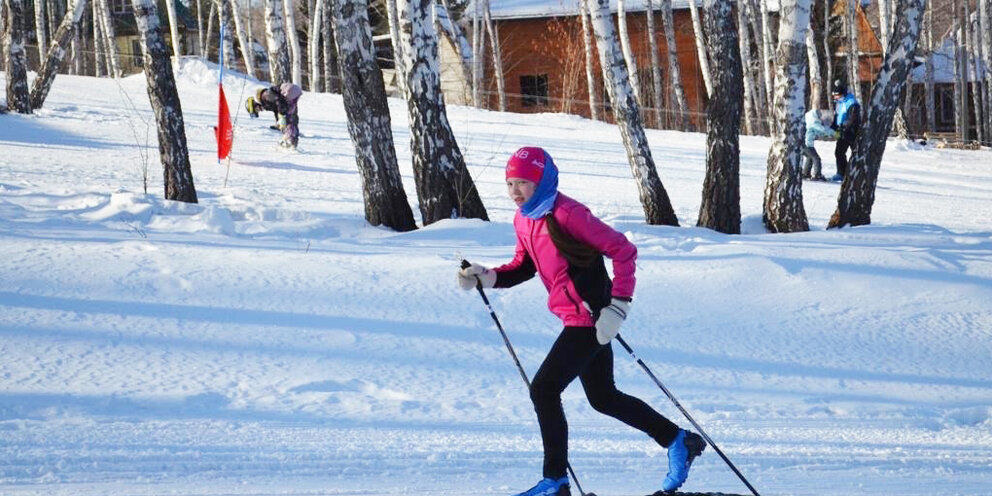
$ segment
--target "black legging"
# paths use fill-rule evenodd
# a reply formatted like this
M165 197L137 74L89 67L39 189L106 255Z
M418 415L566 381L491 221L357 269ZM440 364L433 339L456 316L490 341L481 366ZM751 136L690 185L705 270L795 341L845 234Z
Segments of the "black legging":
M567 456L567 424L561 404L561 393L577 376L580 380L590 404L595 410L615 418L647 434L662 446L668 446L678 433L678 427L639 399L620 392L615 386L613 372L613 354L611 345L599 346L594 327L573 327L567 326L560 334L535 376L531 388L531 394L541 431L544 448L544 477L559 478L566 476Z
M846 176L848 169L847 151L851 148L854 142L853 138L849 138L843 135L836 143L835 154L837 173L842 176Z

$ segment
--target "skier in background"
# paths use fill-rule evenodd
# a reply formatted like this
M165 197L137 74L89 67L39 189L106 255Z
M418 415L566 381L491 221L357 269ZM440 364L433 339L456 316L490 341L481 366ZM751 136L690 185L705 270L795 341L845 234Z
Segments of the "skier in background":
M701 436L680 428L639 399L620 392L614 382L612 339L617 335L630 307L635 283L636 247L624 236L593 215L586 206L558 192L558 170L549 154L538 147L523 147L513 154L506 165L505 176L509 195L518 207L513 223L517 238L514 259L493 270L474 263L456 273L459 286L466 291L475 288L477 281L485 288L507 288L529 280L537 273L549 292L548 307L565 325L533 379L530 392L540 427L544 450L543 480L517 496L570 496L569 481L567 474L567 425L561 402L561 393L575 378L579 379L593 408L642 431L668 450L669 471L663 483L664 491L673 491L685 483L692 460L707 446ZM614 277L611 281L604 262L604 255L612 260Z
M250 118L257 118L260 110L273 111L277 122L276 128L283 132L282 137L279 143L280 146L289 149L296 149L299 137L297 103L302 94L302 90L298 85L291 83L282 83L281 85L264 88L258 90L255 97L249 97L244 104Z
M832 84L832 97L835 103L835 113L833 123L831 127L835 132L837 139L835 150L837 173L831 180L842 181L848 172L848 162L847 153L854 145L861 126L861 106L853 94L849 92L846 84L838 79Z
M802 170L802 178L820 181L826 181L826 179L822 174L822 162L814 146L815 139L819 137L828 137L834 135L834 131L825 125L824 121L831 122L831 111L822 111L819 109L811 109L805 115L805 139L803 151L804 159Z

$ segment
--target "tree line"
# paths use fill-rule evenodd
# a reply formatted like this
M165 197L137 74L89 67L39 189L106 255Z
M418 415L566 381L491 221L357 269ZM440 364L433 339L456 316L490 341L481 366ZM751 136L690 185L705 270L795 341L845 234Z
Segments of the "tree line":
M235 60L234 41L238 42L245 71L256 76L267 64L270 82L293 81L315 91L341 91L363 186L367 221L402 231L417 228L398 171L383 79L372 30L389 32L398 87L407 101L418 206L424 226L451 217L488 218L447 119L439 74L438 43L445 39L453 45L475 106L483 106L487 56L498 89L500 110L506 108L499 34L486 0L464 3L453 0L379 0L372 6L365 0L264 0L260 7L265 29L265 54L257 54L251 27L253 12L246 0L195 0L198 52L208 54L215 18L219 29L235 31L223 48L227 62ZM809 228L803 205L800 171L804 111L824 99L823 82L836 78L830 56L838 51L823 34L823 57L819 57L814 0L780 0L777 16L770 15L765 0L703 0L701 6L689 1L696 48L709 102L706 111L706 171L697 225L728 233L740 233L739 138L741 131L771 135L762 217L772 232L804 231ZM829 227L869 224L874 191L886 138L903 120L907 83L924 32L926 48L932 49L934 0L880 0L878 12L884 52L877 78L862 105L866 125L855 145L849 173L845 177ZM648 145L642 108L644 85L660 103L660 55L651 43L651 85L641 84L626 28L623 0L615 17L607 0L579 0L590 108L596 110L593 58L597 56L610 106L623 141L648 224L679 225ZM7 71L7 104L15 112L28 113L42 105L57 72L66 65L66 54L78 42L87 0L67 0L63 9L52 8L59 0L32 0L40 67L32 87L27 86L25 43L29 30L27 0L3 0L4 66ZM167 199L196 202L180 107L169 56L182 56L180 43L172 43L171 55L155 0L130 0L140 36L149 96L155 112ZM953 38L972 48L954 65L965 78L956 88L955 102L963 103L957 123L967 123L967 97L971 95L979 138L992 129L992 74L978 71L990 60L989 0L960 1L954 1ZM119 75L107 0L92 0L93 45L105 48L101 64L109 75ZM684 129L688 122L675 52L670 0L659 0L667 45L672 104L683 116L677 120ZM843 1L848 53L857 53L857 0ZM166 1L170 41L179 39L174 2ZM845 68L849 82L858 82L858 57L847 55ZM38 33L53 32L39 12L63 16L51 37ZM826 0L822 4L823 33L829 32L831 4ZM654 40L654 6L648 0L648 27ZM308 81L303 82L303 61L308 61ZM977 83L969 94L968 73ZM204 2L210 5L203 30Z

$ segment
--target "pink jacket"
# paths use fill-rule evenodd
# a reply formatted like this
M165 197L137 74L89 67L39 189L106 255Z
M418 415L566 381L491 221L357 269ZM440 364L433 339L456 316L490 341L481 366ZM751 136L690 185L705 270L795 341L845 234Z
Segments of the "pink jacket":
M585 268L571 266L554 245L548 232L545 218L534 220L522 215L518 209L514 219L514 227L517 237L515 255L512 261L495 269L497 276L496 287L509 287L529 279L537 272L549 293L548 309L563 321L565 326L593 326L600 310L609 304L611 297L631 299L635 285L635 274L636 247L624 236L594 216L586 206L564 195L559 193L552 212L559 225L571 236L582 243L590 246L612 260L614 277L611 283L601 256L598 264Z

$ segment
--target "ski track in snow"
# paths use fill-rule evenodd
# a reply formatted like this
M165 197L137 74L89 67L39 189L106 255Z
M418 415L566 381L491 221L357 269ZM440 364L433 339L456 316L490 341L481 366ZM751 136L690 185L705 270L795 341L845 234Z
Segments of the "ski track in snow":
M237 119L231 170L213 158L216 70L185 59L178 78L199 205L163 201L155 133L142 76L111 80L59 75L45 107L34 116L0 115L0 455L0 493L7 495L429 495L510 494L531 486L541 472L541 440L527 393L478 294L456 290L454 272L461 258L492 266L513 256L512 204L505 196L502 163L520 145L547 147L562 170L560 186L639 245L637 295L623 335L763 495L864 494L989 494L992 457L992 176L988 151L937 150L890 141L883 163L870 227L823 231L836 205L837 183L803 185L812 232L765 235L760 213L768 138L741 137L742 235L729 236L693 227L646 226L617 128L561 114L515 115L450 106L448 116L493 223L451 219L402 235L364 224L361 189L340 96L306 93L301 101L301 153L279 153L266 116L250 122L238 107L259 83L228 74L224 84ZM666 469L665 450L638 433L591 410L577 385L562 396L570 427L570 459L584 489L603 495L648 493L659 488ZM528 374L536 370L561 325L545 310L545 288L532 281L512 290L487 292ZM694 225L705 166L705 135L648 130L656 165L683 226ZM684 426L687 422L623 349L615 345L617 384ZM711 449L695 463L686 491L747 492ZM395 144L411 206L417 212L404 101L390 99ZM829 173L832 142L818 142Z

